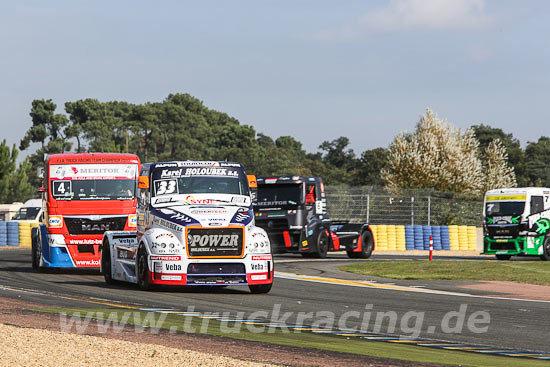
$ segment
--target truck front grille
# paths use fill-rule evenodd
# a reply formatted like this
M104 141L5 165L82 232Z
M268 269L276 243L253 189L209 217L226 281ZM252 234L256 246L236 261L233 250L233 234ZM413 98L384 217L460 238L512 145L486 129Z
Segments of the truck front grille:
M244 239L244 227L214 228L188 228L186 233L188 254L191 257L241 257L243 253Z
M119 216L115 217L103 217L97 220L81 217L66 217L64 218L69 234L74 235L84 235L88 234L93 235L102 234L106 231L120 230L124 230L125 225L127 220L127 216Z

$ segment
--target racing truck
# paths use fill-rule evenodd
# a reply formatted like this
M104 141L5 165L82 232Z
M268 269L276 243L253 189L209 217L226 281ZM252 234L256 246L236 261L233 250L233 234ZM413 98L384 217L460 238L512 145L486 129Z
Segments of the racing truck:
M265 231L255 225L249 186L249 180L241 163L215 161L176 161L143 164L138 184L137 229L134 233L115 231L104 232L101 259L101 270L107 283L123 281L137 284L143 291L159 285L190 286L216 286L247 285L252 293L267 293L272 288L274 268L269 239Z
M38 190L42 192L42 203L32 204L32 211L37 217L44 211L45 223L33 229L31 234L32 246L32 269L42 270L49 268L93 268L99 270L100 264L100 248L102 244L103 234L106 230L128 231L136 229L136 190L140 164L139 156L132 154L106 153L63 153L46 155L43 178L43 187Z
M546 261L550 260L550 188L528 187L524 188L506 188L490 190L485 195L483 214L484 242L484 250L482 254L493 254L500 260L508 260L514 255L535 255Z
M374 241L372 233L367 223L356 223L348 221L332 221L327 213L327 204L323 181L320 177L286 176L272 176L268 177L257 177L257 197L254 203L254 209L257 226L262 227L267 233L274 253L299 253L304 257L325 258L328 251L345 250L349 258L369 258L374 248Z

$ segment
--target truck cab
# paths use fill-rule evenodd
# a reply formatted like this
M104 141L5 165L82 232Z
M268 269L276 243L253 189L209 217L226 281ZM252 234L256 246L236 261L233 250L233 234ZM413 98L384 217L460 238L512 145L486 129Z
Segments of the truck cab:
M274 252L279 253L291 252L301 254L305 257L325 258L329 250L345 250L350 258L358 257L363 258L369 257L374 247L374 243L371 232L366 223L352 223L345 221L332 222L327 212L327 202L323 180L319 177L287 176L257 177L257 197L254 203L256 223L268 233Z
M266 293L270 291L273 281L273 262L269 240L265 231L255 225L248 178L241 163L232 162L183 161L143 164L138 186L137 232L130 233L109 231L104 234L101 261L101 268L107 283L122 281L138 284L141 289L146 290L158 285L191 286L214 286L247 285L253 293Z
M484 237L484 249L483 254L492 254L501 260L506 260L515 255L532 255L539 256L544 260L550 260L550 241L546 239L550 231L550 188L525 187L527 188L506 188L491 190L485 194L483 213Z
M42 205L42 199L31 199L26 201L13 217L12 220L16 221L25 222L34 222L39 223L43 222L44 218L44 213Z

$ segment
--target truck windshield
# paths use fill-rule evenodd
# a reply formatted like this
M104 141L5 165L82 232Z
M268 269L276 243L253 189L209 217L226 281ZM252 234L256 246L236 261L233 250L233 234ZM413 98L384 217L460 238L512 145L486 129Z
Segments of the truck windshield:
M57 200L129 200L134 198L136 187L136 181L128 179L96 180L55 180L51 182L51 188L52 196Z
M301 184L285 184L281 185L274 184L262 185L258 187L257 198L257 206L274 205L296 205L302 202L302 188Z
M211 193L216 194L249 195L248 187L248 183L237 177L222 177L200 176L193 176L189 177L177 177L166 179L154 180L154 196L188 194L207 194Z
M524 211L525 206L525 202L519 201L512 201L508 202L490 202L486 203L486 216L517 216L521 215Z
M19 209L19 210L14 216L12 219L15 220L34 220L38 214L41 208L39 207L23 207Z

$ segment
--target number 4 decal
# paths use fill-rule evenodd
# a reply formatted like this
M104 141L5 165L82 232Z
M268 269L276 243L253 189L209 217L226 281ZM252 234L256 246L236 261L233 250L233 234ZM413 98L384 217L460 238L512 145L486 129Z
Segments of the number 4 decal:
M71 181L54 181L53 184L53 196L68 196L72 192L71 187Z

